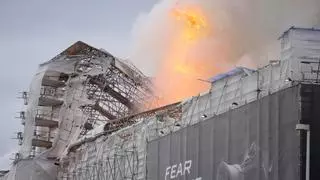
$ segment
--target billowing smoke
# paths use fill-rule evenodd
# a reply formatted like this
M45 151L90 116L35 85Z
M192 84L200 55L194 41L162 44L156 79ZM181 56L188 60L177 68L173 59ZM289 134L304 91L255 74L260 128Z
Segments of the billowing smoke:
M199 92L205 90L209 84L196 79L206 79L216 74L227 70L237 65L242 65L253 67L264 63L263 61L272 58L278 58L277 53L272 49L279 49L278 47L274 48L277 39L283 31L292 26L309 27L313 27L319 23L320 0L240 0L236 1L216 0L162 0L152 8L150 12L139 16L133 28L133 42L132 53L130 58L143 72L154 77L160 94L166 99L165 103L172 102L190 96L195 95ZM191 20L186 23L184 17L175 16L173 12L178 11L186 11L187 17L194 16L204 20L206 26L194 28L189 24L194 22ZM193 39L188 39L182 35L188 31L193 32Z

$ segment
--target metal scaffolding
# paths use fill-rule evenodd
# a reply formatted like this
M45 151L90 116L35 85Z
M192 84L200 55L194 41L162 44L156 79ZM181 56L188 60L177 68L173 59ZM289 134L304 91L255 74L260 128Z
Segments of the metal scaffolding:
M151 81L139 71L132 64L128 64L118 59L110 58L110 63L103 73L92 75L88 74L84 84L85 90L87 95L87 99L91 100L93 103L82 105L80 108L88 118L84 127L81 131L81 135L85 135L86 133L97 125L107 123L112 120L127 116L141 111L146 109L148 104L155 100L153 94ZM87 72L90 69L99 67L101 67L91 60L107 55L99 53L101 51L98 51L92 50L85 50L86 56L81 58L82 60L76 66L78 70Z
M76 165L73 171L68 173L63 174L63 176L59 179L78 180L76 179L83 180L81 179L94 180L98 179L103 180L122 180L129 179L133 180L137 179L138 171L139 160L138 156L138 152L136 148L132 148L131 150L127 150L120 153L116 153L111 156L107 156L102 159L94 161L94 163L90 164L85 163Z
M26 137L26 143L22 143L26 150L24 156L32 157L54 146L58 146L50 156L56 157L58 152L61 153L68 143L75 137L80 138L96 127L120 118L146 110L147 105L154 101L152 81L144 75L135 67L127 61L121 60L116 58L106 51L101 49L97 49L79 41L74 44L49 61L40 65L39 73L35 76L29 93L23 91L21 97L27 105L29 102L26 115L20 113L20 117L23 122L30 122L25 128L27 132ZM57 145L53 143L58 139Z
M100 134L93 137L88 137L72 145L68 151L68 155L61 160L59 175L58 179L73 180L91 179L112 180L122 180L126 179L135 180L140 180L145 179L144 176L146 170L145 161L146 148L145 143L148 138L152 136L159 136L164 135L158 132L169 126L177 125L181 118L182 110L179 102L162 107L135 114L118 119L105 124L104 131ZM144 123L151 124L146 128L142 128L147 125ZM132 127L124 129L124 127L128 127ZM138 121L141 123L137 125Z

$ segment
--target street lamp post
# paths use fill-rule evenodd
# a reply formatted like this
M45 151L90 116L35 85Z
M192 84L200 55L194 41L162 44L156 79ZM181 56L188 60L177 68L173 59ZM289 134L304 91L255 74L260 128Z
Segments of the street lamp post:
M318 79L320 67L320 60L319 58L318 63L317 74L316 83L318 83Z
M306 124L297 124L296 126L296 130L301 131L305 131L307 132L307 136L306 151L307 151L306 154L306 180L310 180L310 125Z

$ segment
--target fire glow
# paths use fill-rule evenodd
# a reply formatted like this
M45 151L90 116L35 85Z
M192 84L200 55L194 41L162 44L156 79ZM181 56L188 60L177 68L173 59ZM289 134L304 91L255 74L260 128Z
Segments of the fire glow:
M183 6L185 7L175 6L169 13L169 17L173 22L175 30L175 34L171 36L167 44L168 46L164 59L156 78L156 84L160 90L160 93L163 97L163 102L159 102L163 104L175 102L191 96L195 96L199 93L209 88L210 84L199 81L198 79L210 77L215 72L215 68L212 68L213 64L211 64L211 57L204 57L206 53L201 52L196 47L200 41L209 36L211 30L207 20L200 7L192 6Z
M293 24L300 26L313 26L320 23L318 16L320 1L312 0L297 1L283 0L270 1L266 0L259 0L254 3L249 0L230 1L218 0L161 0L147 13L141 13L138 17L133 29L133 44L131 58L140 69L150 76L155 77L155 85L159 96L166 100L162 104L168 103L181 100L190 96L195 96L200 92L207 90L211 83L200 82L195 79L207 79L219 73L225 72L237 66L242 66L254 68L265 63L269 58L279 59L279 53L274 49L276 41L274 39L275 36L281 34L285 27L289 27ZM301 12L299 18L296 17L297 12Z
M196 40L202 36L200 35L204 35L207 27L208 27L205 17L202 13L200 9L198 8L193 7L181 8L175 7L177 8L172 9L172 13L176 20L182 22L184 26L182 34L183 35L185 36L186 40Z

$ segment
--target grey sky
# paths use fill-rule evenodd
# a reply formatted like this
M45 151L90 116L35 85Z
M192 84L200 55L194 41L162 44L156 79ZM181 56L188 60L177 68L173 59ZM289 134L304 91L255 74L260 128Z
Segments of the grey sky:
M8 168L8 157L14 150L18 148L17 141L9 138L16 136L13 133L23 129L19 120L14 118L20 110L24 109L22 100L16 98L20 91L27 90L32 78L36 71L38 64L50 59L76 41L81 40L95 47L104 49L117 56L124 57L128 55L130 44L132 26L140 12L147 12L158 0L94 0L90 1L86 0L57 0L53 1L37 0L0 0L0 65L1 69L0 74L0 81L1 85L0 96L0 169Z

